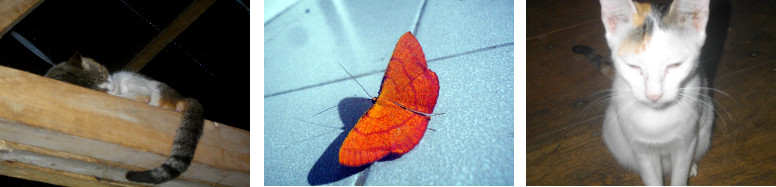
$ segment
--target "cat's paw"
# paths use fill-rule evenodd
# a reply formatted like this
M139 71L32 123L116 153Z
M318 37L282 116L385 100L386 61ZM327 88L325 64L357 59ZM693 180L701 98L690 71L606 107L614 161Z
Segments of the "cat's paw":
M148 95L139 95L134 98L134 100L135 100L139 102L148 103L150 103L151 99L152 98Z
M693 163L691 167L689 176L691 177L695 177L696 176L698 172L697 171L697 164Z
M181 112L185 109L186 105L184 101L180 101L178 102L177 102L175 110L177 111L175 112Z

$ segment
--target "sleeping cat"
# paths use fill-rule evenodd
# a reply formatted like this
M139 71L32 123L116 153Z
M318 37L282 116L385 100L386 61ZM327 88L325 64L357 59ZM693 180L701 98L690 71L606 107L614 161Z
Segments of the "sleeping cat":
M182 97L174 90L165 84L157 81L151 80L139 74L128 72L120 72L110 75L105 67L90 58L82 57L78 52L69 59L51 68L44 76L91 89L100 91L171 110L183 113L182 120L174 140L170 156L161 166L147 171L130 171L125 175L129 181L158 184L175 178L185 171L192 161L198 142L203 130L203 109L196 99Z
M703 64L699 61L700 51L706 37L705 31L709 12L709 0L676 0L671 4L654 4L633 2L629 0L600 0L602 11L602 18L606 31L606 39L610 48L614 71L611 99L606 111L603 128L603 138L606 145L618 162L622 165L637 171L645 185L663 185L663 176L670 176L670 185L686 185L689 177L697 174L697 162L709 150L714 116L714 110L709 85L709 81L701 68Z

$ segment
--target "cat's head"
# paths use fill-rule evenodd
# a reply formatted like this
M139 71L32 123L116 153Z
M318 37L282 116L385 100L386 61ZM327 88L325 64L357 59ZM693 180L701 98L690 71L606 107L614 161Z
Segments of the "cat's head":
M612 57L616 71L616 75L627 82L635 99L643 103L654 105L662 105L676 100L688 77L696 73L700 52L706 36L705 32L709 11L709 0L675 0L671 5L633 2L629 0L600 0L602 9L602 20L606 29L606 38L609 46L612 51Z
M109 71L102 65L90 58L81 56L77 51L69 60L62 62L48 70L45 76L54 79L91 89L104 92L111 92L114 88Z

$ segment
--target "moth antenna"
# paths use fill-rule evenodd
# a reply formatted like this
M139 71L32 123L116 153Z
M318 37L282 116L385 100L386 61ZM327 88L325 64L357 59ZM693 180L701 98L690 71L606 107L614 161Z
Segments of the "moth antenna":
M331 107L330 107L320 112L319 112L312 116L313 117L314 117L320 114L333 108L338 107L336 105Z
M333 108L337 107L337 105L330 107L318 113L317 113L311 117L314 117L320 114ZM344 104L349 104L365 101L370 100L374 100L372 99L360 99L362 100L351 101L353 102L346 103Z
M394 101L390 100L388 100L400 107L404 109L412 112L418 114L426 116L433 116L442 115L446 113L426 113L409 108L406 107Z
M356 78L352 76L353 75L349 73L344 67L341 63L337 62L342 69L355 81L370 98L373 98L360 83L361 82L358 82Z

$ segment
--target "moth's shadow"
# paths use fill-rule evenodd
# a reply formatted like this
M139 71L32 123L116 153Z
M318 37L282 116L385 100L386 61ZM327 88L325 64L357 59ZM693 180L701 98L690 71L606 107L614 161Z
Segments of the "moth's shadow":
M348 167L340 165L338 159L339 150L345 139L352 128L353 128L360 118L373 104L368 98L349 97L340 101L337 107L339 112L340 117L343 123L343 132L335 139L333 141L316 162L310 171L307 178L310 185L318 185L327 184L338 181L345 178L362 171L371 165L370 164L359 167Z

